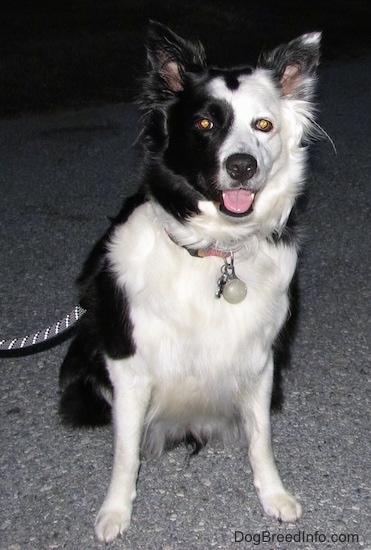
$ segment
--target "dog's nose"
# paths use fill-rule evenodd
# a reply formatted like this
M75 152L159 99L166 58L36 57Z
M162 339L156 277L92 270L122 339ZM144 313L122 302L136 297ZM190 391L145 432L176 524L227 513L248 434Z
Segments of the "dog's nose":
M243 183L253 177L257 170L257 163L256 159L252 156L248 154L237 153L228 157L226 164L226 169L231 178L239 182L239 183Z

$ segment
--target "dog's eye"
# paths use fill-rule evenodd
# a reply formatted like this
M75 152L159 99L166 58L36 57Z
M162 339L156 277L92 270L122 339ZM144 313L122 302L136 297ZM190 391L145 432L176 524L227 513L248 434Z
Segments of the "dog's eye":
M273 125L269 120L265 119L258 119L254 124L255 128L263 132L269 132L273 129Z
M201 118L203 119L199 119L196 124L198 128L199 129L204 131L209 130L210 130L214 127L214 123L210 120L206 118Z

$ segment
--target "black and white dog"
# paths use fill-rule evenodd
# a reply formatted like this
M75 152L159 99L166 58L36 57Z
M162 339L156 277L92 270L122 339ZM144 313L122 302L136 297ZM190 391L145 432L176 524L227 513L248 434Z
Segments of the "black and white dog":
M171 444L187 441L200 448L211 436L243 432L247 437L254 483L266 513L292 523L301 516L301 507L282 485L272 454L270 436L270 406L273 372L273 346L289 312L288 290L297 263L297 248L291 225L290 213L303 184L306 154L305 144L315 128L311 102L319 56L320 33L306 34L260 58L257 68L220 69L208 67L201 43L184 40L162 25L151 22L147 44L149 68L141 100L143 126L140 138L144 149L143 184L138 193L127 200L117 218L89 256L80 277L81 303L87 310L61 369L61 413L66 421L75 425L93 425L109 421L112 409L115 448L112 478L95 526L98 539L108 542L129 528L141 450L158 455Z

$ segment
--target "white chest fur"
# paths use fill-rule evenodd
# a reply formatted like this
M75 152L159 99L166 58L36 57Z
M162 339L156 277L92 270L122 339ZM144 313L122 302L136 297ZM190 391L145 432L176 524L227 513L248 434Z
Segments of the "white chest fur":
M216 286L224 259L217 257L200 258L191 256L187 251L172 241L157 218L150 202L138 208L124 225L117 227L110 246L110 258L119 285L125 286L130 306L130 314L134 327L134 338L145 369L154 378L183 378L193 375L208 382L221 375L223 379L230 369L235 373L263 368L266 355L286 316L287 310L287 288L295 268L296 252L291 248L269 244L266 240L243 247L235 253L235 267L237 276L247 285L247 296L240 304L231 304L222 299L215 299Z

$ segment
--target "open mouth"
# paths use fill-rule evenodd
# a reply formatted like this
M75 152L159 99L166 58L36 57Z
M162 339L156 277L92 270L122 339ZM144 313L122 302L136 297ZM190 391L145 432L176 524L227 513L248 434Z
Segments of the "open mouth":
M240 189L232 189L223 191L221 197L220 208L221 212L230 216L237 217L242 217L246 216L251 213L253 209L253 205L255 197L255 193L250 190L246 189L238 188Z

